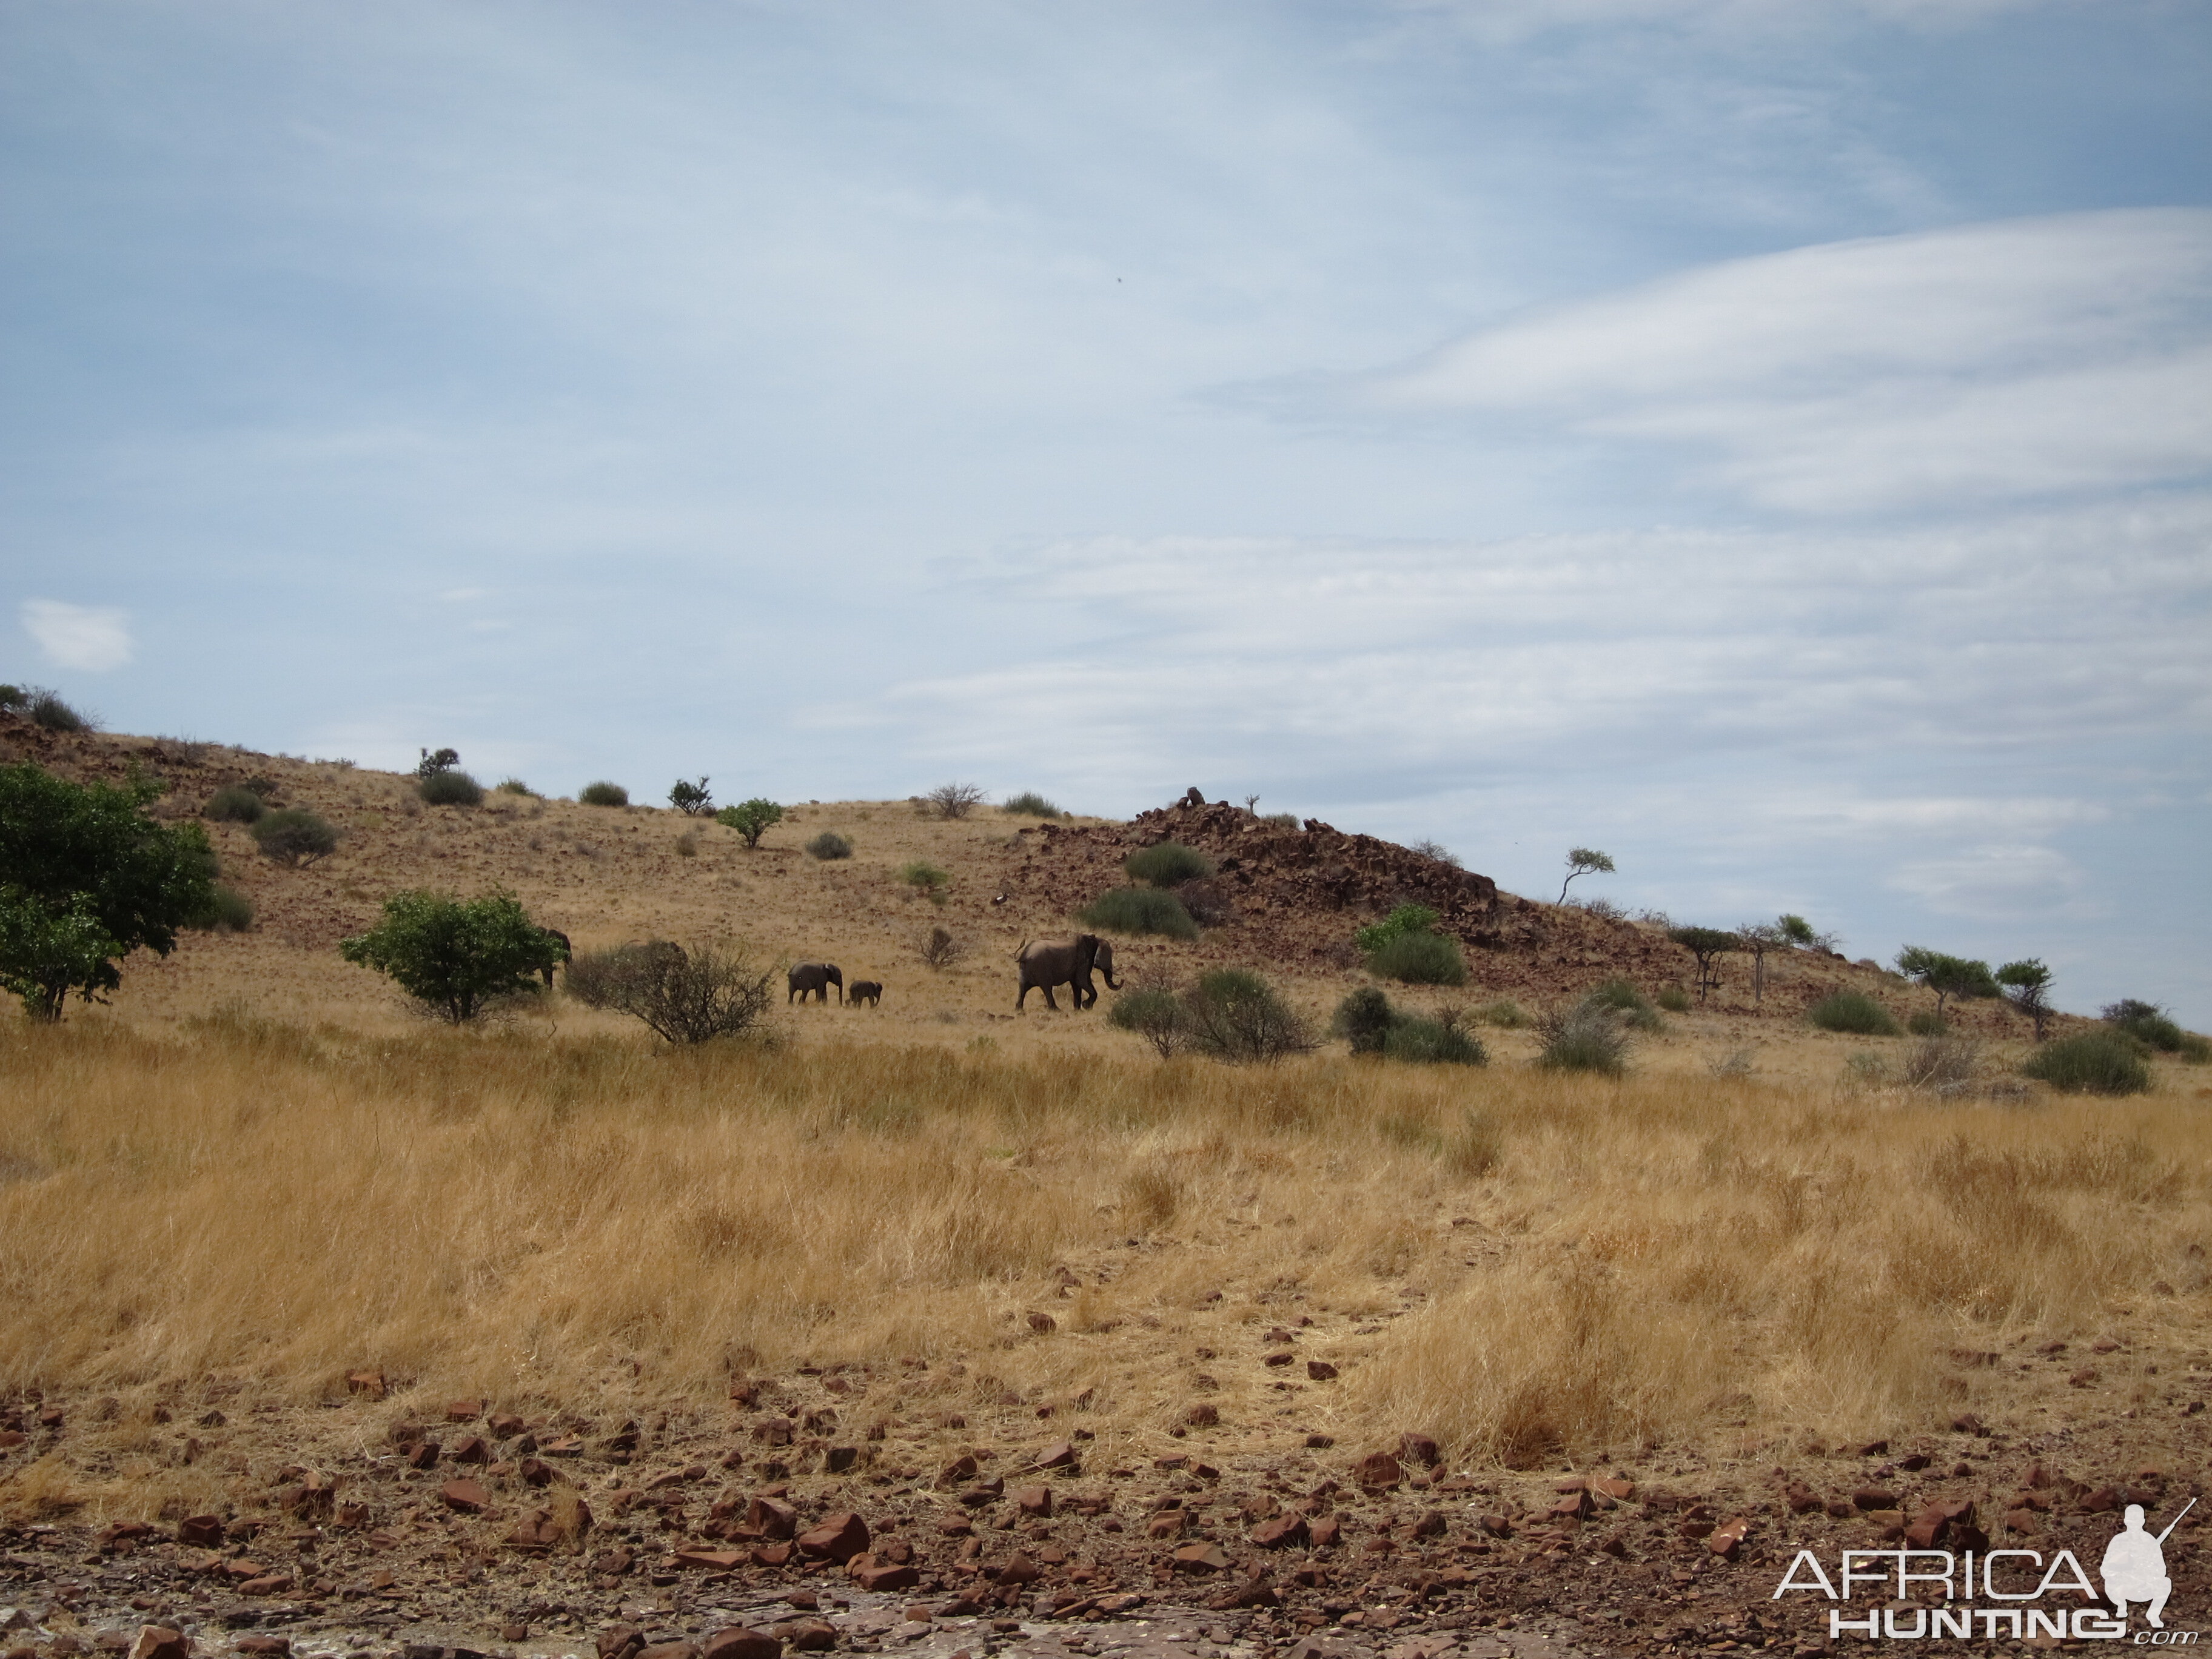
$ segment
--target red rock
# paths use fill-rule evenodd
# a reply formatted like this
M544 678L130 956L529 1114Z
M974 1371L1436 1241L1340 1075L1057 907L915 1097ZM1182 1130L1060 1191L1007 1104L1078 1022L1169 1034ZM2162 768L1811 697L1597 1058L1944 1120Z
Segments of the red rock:
M1033 1582L1042 1576L1042 1568L1024 1553L1018 1551L994 1575L995 1581L1002 1584L1018 1585Z
M1825 1512L1832 1518L1848 1518L1858 1513L1856 1507L1849 1499L1835 1499L1826 1503Z
M1990 1432L1975 1413L1962 1413L1952 1420L1950 1426L1953 1431L1985 1437Z
M1434 1468L1440 1461L1439 1449L1434 1439L1425 1435L1410 1432L1401 1435L1398 1455L1401 1462L1425 1468Z
M599 1659L629 1659L641 1651L644 1645L642 1633L635 1625L617 1624L595 1638Z
M1509 1518L1500 1514L1490 1514L1480 1516L1478 1523L1484 1531L1492 1536L1502 1540L1510 1538L1515 1530Z
M240 1595L253 1596L271 1596L282 1594L292 1588L294 1581L289 1573L272 1573L242 1582L238 1587Z
M1199 1402L1189 1407L1183 1414L1184 1424L1193 1427L1207 1427L1218 1425L1220 1419L1218 1408L1209 1402Z
M457 1424L471 1422L483 1413L484 1403L481 1399L459 1399L450 1401L445 1408L446 1421Z
M128 1659L187 1659L193 1644L189 1637L172 1628L149 1624L142 1626L129 1650Z
M492 1460L491 1451L484 1441L480 1437L470 1436L464 1438L455 1444L448 1455L453 1462L462 1464L482 1465L489 1463Z
M1414 1524L1411 1530L1411 1535L1416 1538L1440 1537L1445 1534L1448 1529L1447 1519L1441 1511L1431 1510L1425 1513Z
M511 1438L523 1432L526 1424L520 1416L511 1413L494 1413L488 1420L487 1428L495 1440Z
M635 1564L634 1555L628 1548L618 1547L592 1558L589 1564L590 1571L596 1574L618 1577L630 1572Z
M977 1462L972 1455L963 1455L946 1466L938 1478L937 1484L940 1486L952 1486L974 1479L979 1472Z
M1030 1311L1027 1316L1027 1323L1032 1332L1041 1334L1052 1333L1057 1329L1057 1321L1050 1315L1042 1311Z
M426 1470L434 1467L438 1461L441 1454L437 1442L424 1439L413 1443L407 1451L405 1461L410 1468L418 1470Z
M865 1569L854 1575L854 1581L860 1589L869 1591L892 1591L916 1587L921 1582L921 1573L913 1565L905 1564L887 1564Z
M516 1467L516 1474L522 1481L533 1487L541 1487L549 1484L554 1480L556 1472L551 1466L535 1457L524 1457Z
M583 1443L580 1437L572 1435L560 1437L540 1446L539 1449L545 1456L564 1458L580 1457L583 1452Z
M855 1514L843 1512L827 1516L821 1524L800 1535L796 1541L802 1553L842 1563L867 1548L870 1536L865 1522Z
M224 1542L226 1529L222 1517L210 1514L190 1517L179 1523L177 1541L183 1546L204 1548L219 1547Z
M687 1642L678 1641L648 1646L641 1650L637 1659L697 1659L698 1651L695 1645Z
M1287 1349L1266 1354L1262 1358L1262 1365L1272 1368L1287 1367L1294 1362L1295 1355Z
M1211 1610L1219 1611L1265 1607L1270 1607L1280 1605L1279 1595L1273 1590L1267 1573L1261 1572L1255 1575L1224 1595L1211 1600L1207 1605Z
M749 1559L746 1552L740 1550L717 1550L695 1547L677 1550L672 1558L678 1566L726 1571L740 1565Z
M490 1495L482 1485L472 1480L459 1480L446 1483L441 1492L441 1498L447 1506L464 1514L481 1513L490 1504Z
M788 1634L784 1638L793 1650L799 1651L824 1651L835 1647L837 1633L835 1626L820 1618L809 1618L793 1621L788 1627Z
M1332 1515L1316 1519L1310 1523L1310 1539L1312 1547L1320 1548L1333 1547L1340 1541L1341 1532L1341 1523L1339 1518Z
M1305 1365L1310 1380L1317 1381L1328 1381L1335 1380L1339 1375L1338 1368L1334 1364L1322 1360L1309 1360Z
M1153 1516L1146 1524L1146 1536L1157 1540L1164 1540L1180 1536L1188 1521L1185 1512L1178 1509L1164 1511Z
M254 1656L289 1656L293 1646L288 1638L277 1635L257 1634L240 1638L234 1645L239 1654Z
M1263 1522L1251 1534L1251 1541L1258 1547L1267 1549L1291 1547L1305 1544L1310 1540L1311 1533L1305 1517L1299 1515L1285 1515Z
M2022 1484L2032 1489L2042 1489L2054 1487L2058 1484L2060 1477L2039 1461L2031 1464Z
M1049 1487L1040 1485L1015 1487L1012 1496L1022 1514L1035 1517L1049 1517L1053 1512L1053 1495Z
M1852 1495L1852 1502L1860 1511L1898 1509L1899 1502L1895 1494L1885 1489L1869 1487L1857 1490Z
M1801 1482L1792 1482L1784 1491L1784 1501L1793 1514L1806 1514L1820 1509L1823 1506L1819 1497Z
M700 1645L700 1659L781 1659L781 1644L764 1632L731 1626L708 1635Z
M2084 1367L2070 1374L2068 1379L2069 1385L2076 1388L2086 1388L2094 1385L2100 1379L2100 1374L2095 1369Z
M783 1567L790 1563L795 1553L794 1547L787 1542L755 1547L750 1552L750 1559L757 1565L766 1567Z
M750 1532L770 1540L793 1538L796 1529L797 1512L789 1505L769 1497L756 1497L750 1500L747 1510L745 1526Z
M1225 1570L1231 1564L1228 1557L1217 1545L1200 1541L1182 1546L1174 1552L1170 1559L1172 1568L1180 1572L1208 1573Z
M1590 1494L1585 1490L1577 1490L1559 1498L1550 1505L1547 1513L1555 1520L1578 1522L1594 1511L1594 1505Z
M832 1474L848 1473L854 1468L859 1459L859 1448L853 1446L833 1446L826 1449L823 1457L823 1469Z
M1705 1539L1705 1547L1711 1553L1730 1561L1735 1561L1750 1525L1748 1517L1736 1517L1715 1528Z
M1033 1467L1039 1469L1073 1469L1078 1463L1078 1455L1073 1444L1063 1440L1045 1448L1038 1455Z
M2079 1506L2083 1511L2089 1513L2101 1513L2114 1510L2120 1507L2120 1493L2112 1486L2103 1486L2082 1495L2078 1501Z
M348 1374L346 1381L349 1393L366 1395L373 1401L384 1398L387 1390L385 1373L380 1370L362 1370Z
M1396 1486L1402 1479L1403 1470L1397 1459L1388 1452L1376 1451L1363 1458L1352 1469L1352 1478L1359 1486L1368 1488L1386 1488Z

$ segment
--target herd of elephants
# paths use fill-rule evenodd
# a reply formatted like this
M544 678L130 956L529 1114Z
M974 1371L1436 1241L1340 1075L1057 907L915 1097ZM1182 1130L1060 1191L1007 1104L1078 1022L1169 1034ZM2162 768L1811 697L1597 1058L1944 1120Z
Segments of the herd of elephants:
M1109 989L1121 989L1115 976L1112 944L1094 933L1081 933L1066 941L1025 941L1015 955L1020 979L1016 1009L1022 1012L1027 994L1033 988L1042 991L1047 1006L1057 1012L1054 987L1068 985L1075 1010L1090 1008L1098 1000L1092 974L1102 974ZM840 1001L878 1006L883 987L877 981L855 980L848 988L836 963L804 961L788 969L787 1004L805 1000L810 994L826 1005L830 986L837 987Z

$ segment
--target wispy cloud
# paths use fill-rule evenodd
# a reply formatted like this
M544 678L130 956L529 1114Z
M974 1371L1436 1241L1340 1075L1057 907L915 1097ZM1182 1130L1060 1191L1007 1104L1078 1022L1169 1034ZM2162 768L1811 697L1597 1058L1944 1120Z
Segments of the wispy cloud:
M33 599L22 601L20 610L21 623L50 661L58 666L98 673L118 668L131 661L135 648L125 611L119 609L86 607L59 601Z
M1625 291L1542 308L1447 344L1418 362L1287 399L1286 408L1334 407L1382 420L1470 420L1481 428L1688 448L1694 477L1771 507L1816 513L1941 507L2195 477L2212 469L2212 210L2176 209L2075 215L1821 246L1699 268Z

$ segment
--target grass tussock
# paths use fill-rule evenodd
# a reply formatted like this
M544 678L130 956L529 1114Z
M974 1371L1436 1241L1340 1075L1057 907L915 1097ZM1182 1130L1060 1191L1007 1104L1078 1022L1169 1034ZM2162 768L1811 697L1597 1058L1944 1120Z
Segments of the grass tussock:
M1163 1390L1197 1316L1271 1324L1297 1308L1329 1317L1346 1378L1324 1410L1340 1437L1420 1427L1473 1462L1612 1455L1728 1425L1856 1436L1926 1430L2005 1374L1954 1375L1942 1356L2033 1329L2069 1334L2160 1280L2199 1296L2212 1237L2212 1122L2160 1097L2004 1106L1664 1076L1603 1079L1523 1067L1394 1067L1328 1054L1263 1069L863 1046L656 1048L644 1041L424 1031L387 1040L230 1016L158 1036L97 1021L0 1031L0 1387L111 1392L131 1403L221 1378L298 1401L342 1392L347 1370L378 1366L432 1401L479 1391L559 1410L586 1398L714 1407L732 1368L957 1354L976 1369L973 1388L1097 1389L1091 1422L1110 1444L1150 1445L1186 1402ZM1229 1432L1263 1428L1281 1405L1257 1367L1224 1373L1217 1401ZM1350 1327L1411 1281L1427 1287L1426 1309L1367 1336ZM1057 1333L1033 1337L1023 1309L1065 1310ZM1470 1254L1461 1216L1500 1248ZM1048 1303L1073 1263L1080 1294Z

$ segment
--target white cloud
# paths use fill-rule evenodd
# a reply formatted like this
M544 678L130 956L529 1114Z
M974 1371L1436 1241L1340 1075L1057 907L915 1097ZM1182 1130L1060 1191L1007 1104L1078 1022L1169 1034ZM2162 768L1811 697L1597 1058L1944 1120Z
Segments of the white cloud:
M87 607L47 599L26 599L19 609L22 624L48 658L58 666L91 672L106 672L128 664L135 651L125 611L119 609Z
M1990 922L2082 915L2083 873L2063 854L2047 846L2020 843L1980 846L1954 855L1913 861L1899 867L1887 884L1912 896L1938 914Z
M2212 210L2172 209L2074 215L1826 245L1701 268L1620 293L1542 308L1446 345L1419 362L1360 379L1344 389L1351 404L1373 416L1543 422L1564 434L1692 446L1712 457L1701 476L1766 505L1797 510L1892 510L2191 477L2212 468Z

